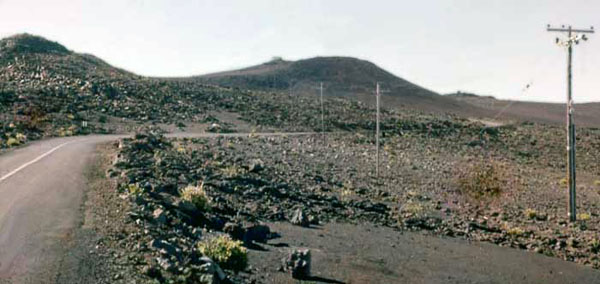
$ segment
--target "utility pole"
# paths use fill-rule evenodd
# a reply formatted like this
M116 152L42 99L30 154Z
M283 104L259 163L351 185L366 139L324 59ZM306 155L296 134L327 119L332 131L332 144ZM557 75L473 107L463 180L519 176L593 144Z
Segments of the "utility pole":
M567 40L561 40L556 37L556 43L561 46L567 47L568 54L567 57L567 93L566 114L567 146L568 166L567 170L569 191L568 208L569 208L568 215L571 222L576 221L576 178L575 155L575 126L573 122L573 110L572 87L572 56L573 44L578 45L580 40L587 41L586 33L594 33L593 26L588 29L574 29L570 26L566 27L564 25L559 28L554 28L549 25L548 24L547 29L548 32L567 32Z
M323 84L321 81L320 86L320 95L321 113L321 129L322 135L324 138L324 113L323 96Z
M379 176L379 147L380 127L380 86L378 81L376 84L376 178L380 177Z

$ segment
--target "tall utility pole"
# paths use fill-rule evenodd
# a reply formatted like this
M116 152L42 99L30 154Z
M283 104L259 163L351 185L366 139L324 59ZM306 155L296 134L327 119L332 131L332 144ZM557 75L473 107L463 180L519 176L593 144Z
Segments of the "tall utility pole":
M556 43L567 48L568 53L567 58L567 101L566 105L567 141L568 168L567 168L569 192L568 207L569 208L568 215L571 222L576 221L576 179L575 156L575 126L573 122L573 110L572 87L572 48L574 44L578 45L580 40L587 40L586 33L594 33L593 26L589 29L574 29L570 26L566 27L554 28L549 25L547 27L547 31L552 32L567 32L567 40L562 40L556 37Z
M378 179L379 175L379 147L380 127L380 86L378 81L376 84L376 176Z
M321 113L321 131L324 138L324 113L323 96L323 84L321 81L320 86L320 95Z

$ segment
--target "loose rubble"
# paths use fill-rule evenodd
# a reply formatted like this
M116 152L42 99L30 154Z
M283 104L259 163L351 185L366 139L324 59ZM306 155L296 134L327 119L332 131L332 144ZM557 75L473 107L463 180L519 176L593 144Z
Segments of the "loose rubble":
M175 248L153 248L163 257L158 264L162 275L179 275L193 262L194 244L208 236L225 233L249 247L254 243L263 243L276 236L262 221L281 221L307 227L329 222L368 222L404 230L423 230L430 233L490 242L500 245L529 250L598 268L597 213L593 202L599 198L593 179L581 182L583 201L579 210L588 214L584 220L570 224L563 213L560 155L538 153L542 148L531 147L531 140L545 134L547 147L559 147L561 141L550 136L559 129L528 124L497 129L495 133L479 136L473 126L464 126L439 135L407 129L400 135L388 135L383 138L382 172L378 179L374 174L374 158L369 152L373 141L360 134L345 134L329 135L325 141L318 136L290 137L227 137L207 139L167 139L159 134L141 133L130 139L122 139L120 153L109 175L119 177L121 190L126 193L131 185L142 191L130 200L136 205L132 214L150 235L167 242ZM480 161L493 165L481 178L493 177L501 182L497 195L475 195L465 192L459 179L477 174L475 167ZM594 130L582 131L581 151L587 154L579 160L592 173L600 169L594 161L600 154L594 142L600 133ZM181 199L180 190L192 184L201 184L210 204L209 209L203 211ZM252 269L238 275L240 281L252 280ZM477 138L483 146L470 145ZM531 137L520 141L514 137ZM164 225L162 218L163 214L168 221ZM531 153L524 157L522 151Z

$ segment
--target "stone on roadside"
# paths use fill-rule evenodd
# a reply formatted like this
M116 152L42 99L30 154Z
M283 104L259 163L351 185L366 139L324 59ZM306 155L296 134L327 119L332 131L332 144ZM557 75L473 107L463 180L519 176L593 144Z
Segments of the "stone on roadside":
M308 217L301 208L299 208L295 210L292 216L291 221L292 224L304 227L309 227L310 223L310 221Z
M284 261L284 269L291 272L293 278L298 279L305 279L310 277L311 263L311 253L309 249L305 249L303 250L296 250L292 251Z
M218 264L215 262L210 258L206 256L204 256L200 258L200 262L204 263L200 266L201 271L208 274L212 275L214 277L218 280L220 280L216 282L217 284L226 279L226 275L225 274ZM213 278L213 284L214 282L215 278Z
M152 217L155 222L159 224L165 224L167 223L167 219L166 214L164 210L160 208L153 210L153 212Z
M266 225L260 224L255 224L250 226L245 229L244 240L244 242L250 242L254 241L262 243L266 243L271 234L270 228Z
M262 160L258 159L252 159L248 167L248 171L251 172L258 172L264 169L264 164Z

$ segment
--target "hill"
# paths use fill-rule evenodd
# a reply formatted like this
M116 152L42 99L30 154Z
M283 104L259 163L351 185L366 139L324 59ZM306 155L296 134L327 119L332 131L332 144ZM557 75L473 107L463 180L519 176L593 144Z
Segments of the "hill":
M557 103L548 103L505 100L500 100L490 96L479 96L472 93L460 93L448 94L448 96L460 101L478 108L486 110L488 118L494 117L499 120L523 121L527 121L548 124L554 124L561 125L565 123L565 104ZM574 118L576 125L586 127L600 127L600 103L583 103L575 105Z
M198 80L180 80L143 77L112 66L96 57L71 51L59 44L37 36L22 34L0 40L0 125L0 148L15 146L30 140L48 136L64 136L91 133L107 133L121 130L122 124L128 123L125 130L142 125L160 123L180 127L190 124L227 123L227 119L243 122L256 129L296 131L320 130L320 104L313 99L257 90L250 91L205 84ZM359 102L326 97L325 130L374 130L374 110ZM383 128L397 128L402 117L411 117L405 127L422 128L427 118L410 111L400 113L384 110L382 114ZM454 119L447 116L441 119Z
M347 57L316 57L314 58L295 61L288 61L278 58L266 63L242 69L216 73L193 77L192 79L205 83L247 89L288 92L308 96L318 94L317 86L322 82L325 88L324 95L349 98L358 100L368 104L374 104L374 95L376 82L380 83L384 92L382 96L386 106L391 107L418 109L423 111L440 113L451 112L469 115L477 115L483 113L471 105L465 105L458 101L443 96L396 76L368 61Z

